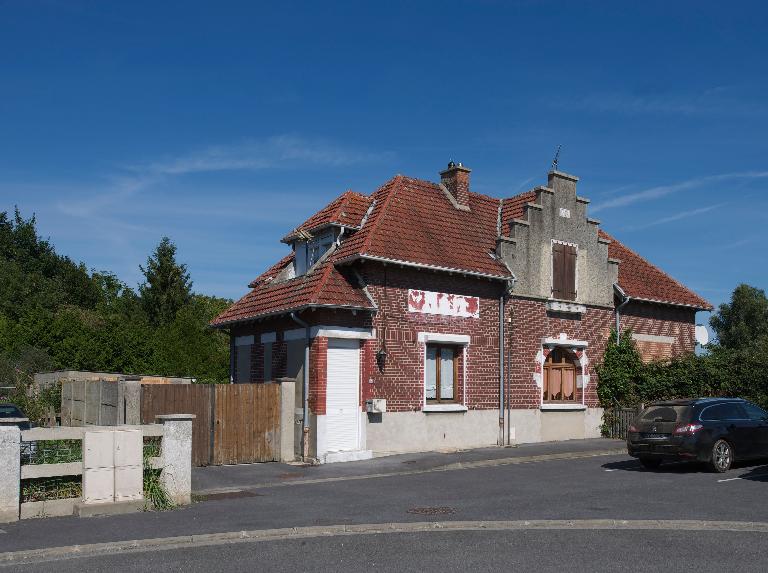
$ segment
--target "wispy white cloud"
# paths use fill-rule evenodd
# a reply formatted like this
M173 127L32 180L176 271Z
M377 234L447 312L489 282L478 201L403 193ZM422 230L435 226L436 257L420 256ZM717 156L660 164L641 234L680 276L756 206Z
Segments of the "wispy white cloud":
M683 211L670 216L661 218L644 224L636 225L627 227L626 230L631 231L641 230L673 222L692 217L709 212L721 207L725 204L723 203L704 207Z
M213 146L188 154L133 166L132 169L140 173L159 175L179 175L200 172L247 170L258 170L280 168L294 168L323 165L335 167L379 161L393 157L389 152L371 152L349 148L323 139L310 139L289 135L281 135L259 140L250 140L234 145Z
M603 113L617 113L631 115L656 114L662 115L697 115L701 114L756 115L768 113L768 107L762 102L750 100L748 94L739 93L739 89L734 86L717 86L695 92L682 93L678 92L666 92L643 94L618 91L590 93L582 96L564 98L559 96L550 102L556 108L575 109Z
M768 178L768 171L755 171L749 172L733 173L694 178L678 183L653 187L633 193L622 195L590 207L590 212L595 213L605 209L623 207L638 203L651 201L672 194L687 190L701 187L711 184L742 180L751 180Z

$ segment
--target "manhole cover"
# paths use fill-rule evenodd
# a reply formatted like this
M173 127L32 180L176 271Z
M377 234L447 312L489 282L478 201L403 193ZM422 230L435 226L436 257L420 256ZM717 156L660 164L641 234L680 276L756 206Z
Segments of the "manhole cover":
M407 513L421 515L447 515L455 513L455 509L447 506L441 507L418 507L412 508L407 510Z

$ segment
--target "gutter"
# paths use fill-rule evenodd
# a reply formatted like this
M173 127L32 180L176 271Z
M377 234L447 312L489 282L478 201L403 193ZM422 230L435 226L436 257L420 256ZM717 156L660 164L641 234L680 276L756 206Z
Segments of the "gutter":
M620 340L620 313L622 308L632 300L621 288L618 283L614 283L614 288L617 293L624 301L615 308L616 332L616 343L618 347Z
M374 261L407 267L452 273L468 276L486 278L490 280L495 280L508 281L510 277L501 275L497 275L464 269L445 267L390 258L371 255L359 254L354 254L334 262L335 265L348 264L356 260L365 260Z
M309 433L310 429L308 415L309 381L310 345L310 325L297 317L295 312L291 312L290 317L293 321L305 328L305 345L303 375L303 408L302 431L302 457L304 462L308 461L309 455Z

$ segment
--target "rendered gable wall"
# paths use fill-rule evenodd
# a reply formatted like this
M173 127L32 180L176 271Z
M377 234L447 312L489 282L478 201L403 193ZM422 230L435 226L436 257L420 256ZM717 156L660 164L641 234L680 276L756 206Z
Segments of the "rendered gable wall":
M536 201L525 206L522 220L502 221L502 234L508 231L509 237L500 240L499 253L518 279L513 289L515 294L545 299L551 298L552 276L552 239L577 245L577 304L613 307L613 284L618 280L618 265L608 259L608 242L598 237L598 222L587 217L588 200L576 195L576 177L556 172L550 172L548 186L536 188Z

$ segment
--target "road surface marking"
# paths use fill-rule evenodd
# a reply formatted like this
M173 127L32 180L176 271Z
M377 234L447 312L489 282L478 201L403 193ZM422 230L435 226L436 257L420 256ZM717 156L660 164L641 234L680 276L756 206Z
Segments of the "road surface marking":
M744 478L738 477L734 477L736 478L731 478L718 480L718 483L734 481L735 480L741 480Z

